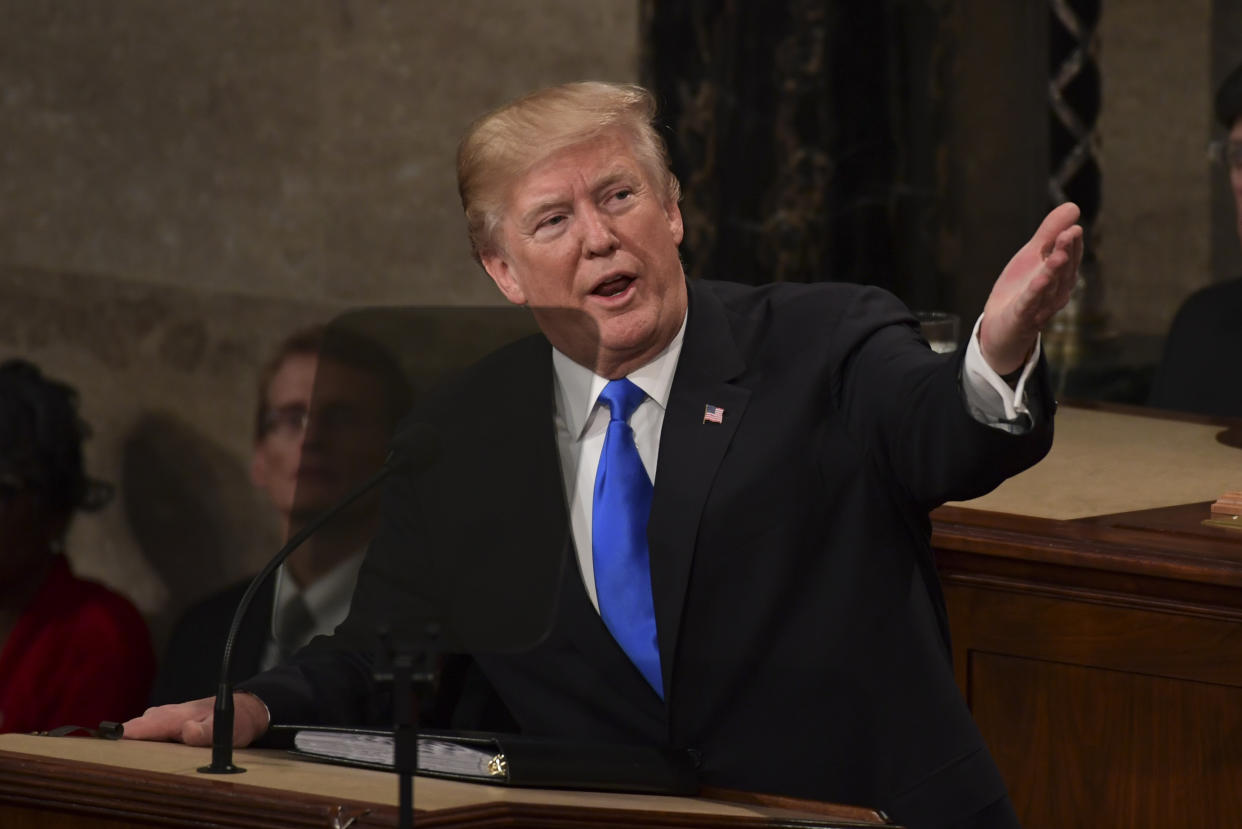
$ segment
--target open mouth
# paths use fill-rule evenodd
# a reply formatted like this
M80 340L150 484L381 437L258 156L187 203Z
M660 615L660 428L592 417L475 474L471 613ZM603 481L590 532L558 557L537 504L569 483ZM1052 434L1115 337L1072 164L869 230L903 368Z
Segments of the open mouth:
M597 286L592 292L593 295L609 298L623 294L634 281L633 277L623 275L619 275L609 279Z

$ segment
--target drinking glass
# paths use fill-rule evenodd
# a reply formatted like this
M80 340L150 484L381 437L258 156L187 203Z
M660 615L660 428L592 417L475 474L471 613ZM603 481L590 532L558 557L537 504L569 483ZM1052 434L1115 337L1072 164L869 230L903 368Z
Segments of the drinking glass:
M922 333L934 352L945 353L954 351L958 348L959 325L959 317L951 313L940 311L916 311L915 315L919 322Z

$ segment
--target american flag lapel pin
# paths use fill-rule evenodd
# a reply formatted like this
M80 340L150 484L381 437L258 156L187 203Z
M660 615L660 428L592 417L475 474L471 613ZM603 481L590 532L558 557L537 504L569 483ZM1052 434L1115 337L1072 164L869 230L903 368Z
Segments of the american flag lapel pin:
M723 408L709 404L705 408L703 419L703 423L713 422L712 423L722 424L725 412Z

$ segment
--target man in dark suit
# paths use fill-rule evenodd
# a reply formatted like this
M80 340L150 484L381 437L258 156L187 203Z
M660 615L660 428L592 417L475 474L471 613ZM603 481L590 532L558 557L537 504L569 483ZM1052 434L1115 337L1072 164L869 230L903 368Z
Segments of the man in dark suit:
M350 332L317 325L296 331L280 343L259 374L251 471L252 483L266 495L286 537L335 503L374 472L383 461L394 426L409 409L411 393L400 367L389 353L374 342ZM366 544L374 533L379 509L373 497L351 508L300 549L261 588L242 623L233 648L231 681L236 682L273 667L317 635L329 635L347 615ZM188 609L175 625L151 693L152 706L213 694L218 682L224 643L235 612L250 578L211 594Z
M880 806L911 827L1016 826L1002 783L952 679L943 603L931 559L927 511L944 499L976 496L1039 458L1050 446L1052 405L1039 357L1038 330L1067 300L1082 250L1075 206L1058 207L1001 273L968 348L955 358L931 353L906 308L881 290L843 285L750 287L685 280L676 249L683 236L677 187L654 129L651 97L633 86L574 84L535 93L478 121L459 149L459 184L476 255L508 300L530 306L544 334L496 352L419 407L416 417L437 426L447 449L444 463L388 487L383 523L363 569L351 616L331 642L314 643L285 668L254 678L237 697L237 735L248 742L274 721L354 721L374 713L367 644L381 620L435 614L465 641L480 641L477 606L463 606L452 572L500 572L516 592L545 590L522 567L541 568L549 550L568 559L550 604L550 629L536 645L518 653L476 653L480 666L525 733L678 747L697 751L704 783ZM210 700L156 710L126 726L128 736L205 743L210 737Z
M1242 417L1242 388L1229 368L1234 357L1242 352L1242 277L1206 286L1188 297L1179 309L1170 328L1148 402L1157 407L1209 415ZM1217 91L1215 106L1218 121L1227 132L1224 140L1215 144L1219 160L1228 172L1235 210L1234 216L1238 239L1242 242L1242 65L1238 65L1225 79Z

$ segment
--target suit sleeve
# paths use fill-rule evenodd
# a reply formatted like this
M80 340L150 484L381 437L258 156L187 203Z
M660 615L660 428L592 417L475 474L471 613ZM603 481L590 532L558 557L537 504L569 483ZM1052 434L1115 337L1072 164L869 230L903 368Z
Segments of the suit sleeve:
M1048 412L1026 434L1011 434L979 422L969 413L960 382L965 350L942 356L931 351L919 333L916 320L896 298L876 288L861 291L839 319L832 341L837 369L832 386L847 428L881 470L921 509L930 509L946 501L978 497L1042 458L1052 443L1052 418ZM1046 368L1042 356L1031 379L1038 398L1051 401Z

